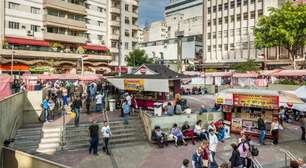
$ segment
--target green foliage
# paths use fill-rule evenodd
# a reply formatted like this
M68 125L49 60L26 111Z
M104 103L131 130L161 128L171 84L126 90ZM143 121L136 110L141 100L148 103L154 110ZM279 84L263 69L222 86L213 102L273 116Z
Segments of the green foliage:
M64 47L61 43L55 42L56 43L52 43L50 47L56 49L63 49Z
M279 8L270 8L269 11L270 12L269 16L264 16L260 17L254 30L255 40L255 44L257 48L269 48L278 46L286 48L289 52L294 60L297 54L297 51L301 49L306 43L306 4L294 4L290 2L286 2Z
M186 66L186 71L194 71L195 70L195 66L191 64L188 64L187 68Z
M141 65L144 64L149 64L153 63L153 58L148 58L148 57L145 52L144 50L139 49L135 49L131 52L130 52L128 57L126 57L127 65L128 66L132 66L136 67Z
M282 79L284 80L279 80L275 82L276 84L291 85L300 85L301 84L300 81L296 80Z
M257 64L255 60L248 60L245 62L243 62L235 64L230 68L234 69L237 72L242 73L250 71L259 71L260 69L258 63Z
M81 46L78 47L76 52L79 54L83 54L87 51Z

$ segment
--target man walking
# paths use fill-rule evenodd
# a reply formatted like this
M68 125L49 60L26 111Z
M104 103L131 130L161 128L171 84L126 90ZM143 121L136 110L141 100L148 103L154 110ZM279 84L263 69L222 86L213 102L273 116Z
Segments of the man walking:
M104 121L104 124L101 130L103 136L104 142L104 148L106 152L108 155L110 154L108 146L109 142L109 139L112 134L110 130L110 128L107 122L108 121Z
M130 107L127 101L125 100L122 105L123 113L124 120L124 124L128 124L128 116L130 111Z
M73 100L72 107L73 109L76 114L75 121L75 126L77 127L79 126L80 114L80 110L82 106L82 101L78 95L74 101Z
M259 138L259 142L261 145L265 145L265 141L266 127L265 123L260 114L258 121Z
M96 120L94 120L93 119L92 124L89 128L89 134L91 139L90 142L89 153L90 155L93 149L93 154L96 155L98 155L98 151L99 137L99 127L96 123Z
M102 107L103 109L103 96L99 91L96 97L96 112L102 112L103 111Z
M215 168L219 167L217 165L216 159L215 161L216 150L218 142L218 139L216 135L214 130L213 129L209 129L209 157L210 163L209 168Z
M48 123L49 108L49 102L48 98L49 100L48 96L46 96L42 103L42 107L44 116L44 122L47 123Z

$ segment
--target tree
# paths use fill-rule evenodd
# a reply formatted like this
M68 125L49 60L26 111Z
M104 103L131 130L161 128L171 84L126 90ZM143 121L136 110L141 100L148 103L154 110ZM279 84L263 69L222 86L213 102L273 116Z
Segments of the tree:
M130 52L128 57L126 57L127 65L127 66L131 66L135 67L139 66L143 64L148 64L153 63L153 58L148 58L148 57L145 52L144 50L139 49L135 49L131 52Z
M269 8L270 16L264 16L260 17L254 30L255 40L255 44L258 49L264 48L279 47L283 47L287 49L290 55L294 69L296 69L295 60L297 56L298 51L305 45L306 39L306 5L301 3L297 4L299 3L286 2L279 8Z
M253 71L259 71L259 69L260 69L258 64L257 64L255 60L248 60L245 62L243 62L236 64L233 65L232 68L233 69L237 72L244 73L244 72Z

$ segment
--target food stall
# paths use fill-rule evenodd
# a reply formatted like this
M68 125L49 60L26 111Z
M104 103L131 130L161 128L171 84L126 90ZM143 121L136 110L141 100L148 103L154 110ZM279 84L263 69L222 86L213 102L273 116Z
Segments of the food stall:
M134 73L130 74L123 75L120 77L111 77L107 78L108 82L121 91L128 92L136 97L138 107L145 108L152 108L154 105L154 103L164 103L174 98L175 94L179 93L180 89L181 79L187 78L187 76L178 73L173 71L167 67L163 65L157 64L144 64L137 69Z

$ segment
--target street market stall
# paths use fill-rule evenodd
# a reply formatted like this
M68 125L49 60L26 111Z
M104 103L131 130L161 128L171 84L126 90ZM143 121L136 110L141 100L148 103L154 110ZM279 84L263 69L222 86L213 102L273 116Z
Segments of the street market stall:
M267 137L271 137L270 129L273 117L279 117L279 108L282 104L293 103L301 103L301 100L292 94L280 91L276 91L252 89L227 89L217 94L216 101L217 104L221 104L224 115L225 120L230 122L231 132L238 133L243 130L248 134L255 136L258 136L257 122L260 115L266 121L267 131Z

